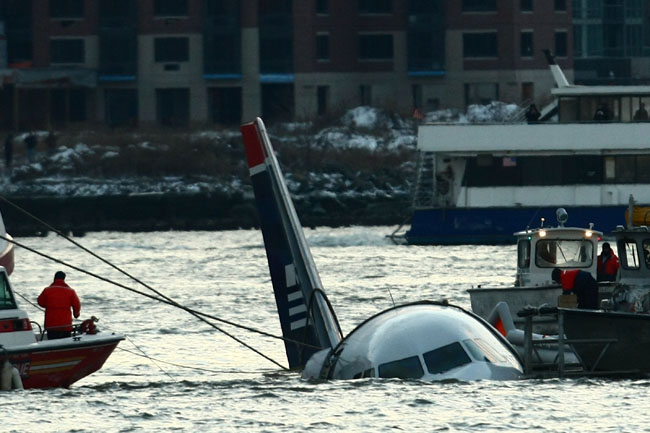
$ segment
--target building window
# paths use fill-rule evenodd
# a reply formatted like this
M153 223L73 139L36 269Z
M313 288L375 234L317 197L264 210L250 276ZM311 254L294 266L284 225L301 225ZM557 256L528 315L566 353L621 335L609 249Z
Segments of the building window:
M534 52L533 43L533 33L529 31L525 31L521 33L520 40L520 53L521 57L533 57L533 50Z
M189 60L189 40L185 37L170 37L166 38L157 38L154 40L155 62L183 62Z
M567 32L555 32L555 55L559 57L567 57L568 51Z
M567 0L554 0L554 10L557 11L565 12L567 10L566 1Z
M83 4L83 0L50 0L49 4L50 6L50 18L82 18L84 11Z
M532 12L533 10L533 0L520 0L520 11L525 12Z
M328 103L329 95L329 86L317 86L317 114L320 116L325 115L327 112Z
M388 14L392 13L392 0L359 0L359 13L364 14Z
M154 0L154 16L188 16L188 4L187 0Z
M85 44L83 39L52 39L50 46L51 63L68 64L83 64L85 61Z
M393 36L389 34L374 34L370 35L359 35L359 59L364 60L392 60L393 56Z
M316 13L325 15L329 13L329 1L327 0L316 0Z
M487 33L467 33L463 34L463 55L465 58L480 57L498 57L497 32L489 32Z
M329 34L320 34L316 36L316 56L317 60L322 61L326 61L330 59L329 42Z
M462 0L462 12L496 12L496 0Z

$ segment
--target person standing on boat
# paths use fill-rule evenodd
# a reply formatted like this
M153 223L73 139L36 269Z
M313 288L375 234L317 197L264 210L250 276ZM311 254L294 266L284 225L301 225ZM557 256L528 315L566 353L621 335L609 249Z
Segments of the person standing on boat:
M38 305L45 308L45 321L44 325L47 332L48 340L70 337L72 329L72 314L75 318L79 318L81 306L76 293L65 281L66 273L59 271L55 273L53 284L45 288L38 298Z
M585 309L598 309L598 286L596 281L589 272L578 270L562 270L555 268L552 272L552 279L557 283L562 285L563 294L568 294L575 293L577 296L578 308Z
M648 113L645 108L645 104L641 101L639 108L635 113L633 119L633 120L638 121L647 121L648 119Z
M618 270L620 266L618 258L614 253L609 243L605 242L602 246L601 254L598 256L597 265L597 281L615 281Z
M541 114L535 104L531 104L525 113L525 117L528 123L532 123L536 122L540 119L541 115Z

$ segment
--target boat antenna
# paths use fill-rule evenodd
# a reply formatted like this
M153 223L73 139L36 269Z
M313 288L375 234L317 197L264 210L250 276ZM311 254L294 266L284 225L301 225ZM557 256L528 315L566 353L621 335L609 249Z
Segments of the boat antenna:
M540 220L541 220L540 228L543 228L544 226L545 218L543 217L542 216Z

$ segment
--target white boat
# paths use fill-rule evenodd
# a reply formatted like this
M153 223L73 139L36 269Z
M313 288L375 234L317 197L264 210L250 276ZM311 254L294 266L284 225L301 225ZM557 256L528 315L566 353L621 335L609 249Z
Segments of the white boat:
M551 220L556 208L562 207L569 211L574 226L587 227L590 222L607 234L623 223L628 196L632 193L640 203L650 203L650 122L635 120L635 113L643 104L650 108L650 86L580 86L570 85L554 61L550 66L558 87L551 90L553 101L543 109L541 121L529 124L522 119L503 123L479 123L471 124L427 123L419 126L417 144L420 159L410 229L403 235L409 244L450 244L513 243L512 233L530 225L541 217ZM608 107L609 120L594 121L594 114L603 103Z
M559 297L562 293L561 287L551 280L552 269L579 269L589 272L596 280L597 274L597 266L598 244L604 233L593 229L592 225L585 227L565 227L568 216L564 208L556 209L558 225L545 227L542 220L540 227L527 229L513 233L517 243L517 255L516 278L513 286L501 287L484 287L468 289L472 311L482 317L487 319L497 304L501 302L507 303L515 323L519 328L523 327L524 319L518 318L517 313L528 306L538 307L544 305L557 306ZM610 297L615 283L599 283L599 295L601 299ZM544 326L547 319L538 318L537 328L541 332L556 332L554 325Z

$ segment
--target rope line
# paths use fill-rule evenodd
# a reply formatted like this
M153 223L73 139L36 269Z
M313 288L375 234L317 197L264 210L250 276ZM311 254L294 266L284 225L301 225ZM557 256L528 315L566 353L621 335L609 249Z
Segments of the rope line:
M159 297L137 290L88 271L36 250L10 238L0 235L0 239L3 239L40 256L105 282L115 285L124 289L140 295L181 309L191 314L210 326L239 343L243 346L263 357L276 365L282 369L289 370L289 369L233 335L206 319L208 315L191 309L165 297ZM238 326L231 322L232 326ZM216 318L212 319L222 321Z

